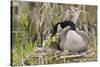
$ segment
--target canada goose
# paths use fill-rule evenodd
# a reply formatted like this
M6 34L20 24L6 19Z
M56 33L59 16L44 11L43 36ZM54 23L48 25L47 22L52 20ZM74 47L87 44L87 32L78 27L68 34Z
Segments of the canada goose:
M77 30L73 29L73 25L71 25L69 26L71 27L67 26L63 29L61 27L59 23L57 30L58 29L57 31L59 35L58 35L60 38L60 45L59 45L61 50L67 50L71 52L82 52L87 50L88 48L88 42L89 38L88 34L84 31ZM76 26L75 25L73 22L74 26ZM75 28L76 27L74 27L74 28ZM59 33L59 31L60 31L60 32Z

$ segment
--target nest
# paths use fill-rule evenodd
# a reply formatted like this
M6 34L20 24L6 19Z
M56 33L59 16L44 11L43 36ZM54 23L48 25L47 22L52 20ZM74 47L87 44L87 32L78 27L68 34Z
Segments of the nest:
M92 60L93 62L95 59L94 60L92 56L94 55L93 49L91 49L85 52L79 53L75 53L77 54L73 53L69 54L67 52L67 55L63 55L63 51L53 49L47 48L40 47L42 48L36 47L38 48L34 48L32 52L32 53L27 56L26 56L24 60L22 60L22 65L33 65L48 64L54 64L63 63L74 62L78 62L85 61L83 62L88 61L92 61L90 60L89 59L89 57L92 57Z

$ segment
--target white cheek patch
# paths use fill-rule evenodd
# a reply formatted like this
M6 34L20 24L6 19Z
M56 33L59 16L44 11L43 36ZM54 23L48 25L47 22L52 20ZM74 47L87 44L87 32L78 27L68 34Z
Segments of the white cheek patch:
M60 24L58 24L57 31L57 32L61 32L62 30L62 28Z

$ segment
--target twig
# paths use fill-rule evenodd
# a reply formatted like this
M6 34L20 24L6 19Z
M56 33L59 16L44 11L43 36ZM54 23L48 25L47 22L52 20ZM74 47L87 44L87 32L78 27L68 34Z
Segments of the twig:
M66 56L62 56L58 59L69 58L76 58L86 56L86 54L94 50L92 49L89 50L81 54L75 55L70 55Z

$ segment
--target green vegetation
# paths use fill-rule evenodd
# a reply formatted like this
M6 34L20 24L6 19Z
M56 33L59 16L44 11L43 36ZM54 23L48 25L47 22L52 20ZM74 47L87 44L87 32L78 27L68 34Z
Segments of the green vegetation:
M11 59L12 57L12 65L23 65L23 62L25 62L25 64L33 65L34 64L54 64L61 63L78 62L95 61L97 60L97 8L96 6L92 6L86 5L87 6L82 5L78 5L64 4L43 3L37 2L38 3L34 2L18 1L12 1L12 6L11 4L12 10L12 32L11 30L12 36L12 54ZM84 24L86 24L89 29L90 43L89 45L90 49L93 49L91 53L88 53L86 57L68 58L60 58L60 60L58 55L57 57L57 53L59 53L59 51L55 51L51 50L48 48L44 48L45 52L44 50L43 53L37 52L40 49L36 50L36 51L34 50L37 49L37 45L38 47L41 43L41 38L40 33L42 32L46 34L47 39L42 41L44 42L43 43L42 46L45 42L45 47L47 47L53 43L54 42L56 42L57 44L58 38L57 36L51 37L50 36L51 33L50 33L52 29L52 25L55 24L60 21L69 20L73 19L73 15L69 13L74 12L71 7L76 7L74 8L81 7L79 16L77 20L76 26L81 29L82 29ZM37 41L36 39L33 43L31 40L33 35L34 35L37 34ZM40 51L42 51L41 49Z

